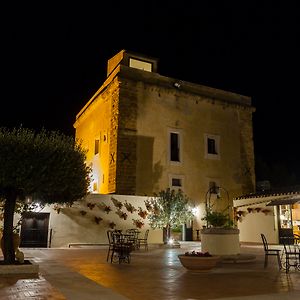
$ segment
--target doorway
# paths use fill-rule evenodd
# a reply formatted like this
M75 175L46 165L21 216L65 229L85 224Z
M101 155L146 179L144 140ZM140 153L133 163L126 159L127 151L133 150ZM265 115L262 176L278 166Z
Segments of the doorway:
M20 247L24 247L33 248L37 247L40 248L47 248L48 244L48 237L49 219L50 213L44 213L28 212L24 213L21 227L21 232L20 236L21 238L21 242Z
M288 205L281 205L277 206L278 223L279 243L282 244L286 241L287 238L291 238L293 237L292 208L290 204L286 204Z

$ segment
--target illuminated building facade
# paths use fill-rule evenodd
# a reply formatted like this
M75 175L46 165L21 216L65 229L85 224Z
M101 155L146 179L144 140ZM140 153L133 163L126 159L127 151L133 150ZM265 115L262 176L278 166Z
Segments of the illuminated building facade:
M103 84L77 115L74 125L76 132L76 138L82 141L83 146L87 151L87 164L93 168L92 192L102 194L139 195L145 196L166 188L180 188L194 201L203 202L208 188L213 185L226 187L232 197L255 190L254 158L252 124L252 114L255 110L252 106L250 97L160 75L158 71L158 59L122 50L108 61L107 70L107 78Z

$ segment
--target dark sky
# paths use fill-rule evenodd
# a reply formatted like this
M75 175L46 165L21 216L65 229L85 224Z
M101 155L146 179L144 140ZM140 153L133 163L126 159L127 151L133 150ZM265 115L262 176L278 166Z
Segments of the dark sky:
M102 84L105 78L107 60L122 49L138 52L159 58L159 74L251 96L256 110L253 116L255 154L268 161L278 161L288 165L291 171L300 173L300 158L298 158L298 147L299 57L300 17L295 1L148 1L112 3L110 7L100 1L95 5L78 3L67 6L34 6L27 3L22 6L14 4L2 10L1 41L1 111L0 126L13 127L21 124L25 127L56 129L68 134L74 135L73 124L77 113Z

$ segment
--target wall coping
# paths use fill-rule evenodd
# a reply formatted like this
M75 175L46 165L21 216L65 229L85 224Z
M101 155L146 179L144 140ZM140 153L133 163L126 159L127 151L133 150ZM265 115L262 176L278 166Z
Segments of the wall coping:
M207 228L201 229L201 234L239 234L240 232L241 231L237 228L229 228L217 227L213 227L211 228Z

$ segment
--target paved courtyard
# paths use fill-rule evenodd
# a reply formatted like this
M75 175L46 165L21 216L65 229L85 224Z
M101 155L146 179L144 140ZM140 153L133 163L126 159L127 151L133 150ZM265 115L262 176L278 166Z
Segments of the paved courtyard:
M200 250L200 243L194 242L182 242L181 248L169 249L164 249L156 247L150 247L148 251L141 250L133 252L130 264L111 264L106 262L107 246L58 249L22 249L25 254L25 259L31 259L40 265L40 271L37 277L30 278L23 276L19 277L14 275L0 277L0 299L52 299L85 300L94 299L117 300L127 299L136 300L152 300L157 299L161 300L206 299L232 299L236 300L261 299L300 299L300 272L293 269L287 275L284 270L279 271L275 257L269 257L269 268L263 269L264 255L262 246L241 246L241 252L245 254L254 254L256 257L255 261L240 263L221 263L213 271L205 273L196 273L185 270L181 265L177 257L178 254L190 250Z

